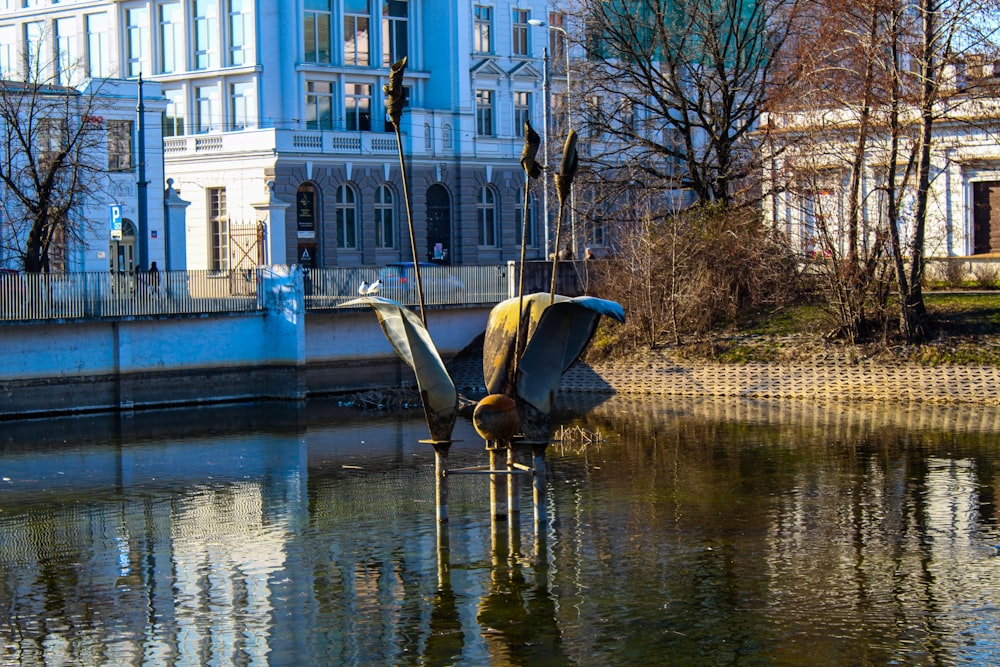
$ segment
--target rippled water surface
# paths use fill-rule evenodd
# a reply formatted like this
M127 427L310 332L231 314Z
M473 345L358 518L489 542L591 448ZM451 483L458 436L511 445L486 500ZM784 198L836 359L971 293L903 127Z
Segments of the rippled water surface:
M548 526L535 532L529 483L521 493L522 513L517 524L491 523L488 481L484 476L450 476L450 523L440 533L434 518L433 458L422 419L365 415L328 403L197 409L0 424L0 665L877 665L1000 664L1000 544L995 503L1000 481L1000 415L994 408L908 408L679 400L611 400L601 405L566 405L564 441L549 447ZM482 443L468 423L459 422L450 458L452 468L486 464Z

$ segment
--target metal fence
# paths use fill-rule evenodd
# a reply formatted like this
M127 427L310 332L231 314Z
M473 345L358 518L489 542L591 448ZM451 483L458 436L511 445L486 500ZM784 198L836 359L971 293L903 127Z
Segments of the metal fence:
M46 274L0 274L0 320L30 320L145 316L173 314L252 311L259 309L256 271L232 272L194 271L165 271L154 273L111 273L97 272Z
M0 273L0 321L105 318L229 312L253 312L262 308L258 293L260 278L257 270L229 271L163 271L156 273L107 273L103 272L50 274ZM420 275L427 305L496 303L509 295L509 267L504 265L434 267ZM380 267L341 267L303 272L306 309L329 309L357 297L359 284L376 282L380 275ZM387 281L381 294L407 305L418 303L414 281Z
M343 267L309 270L304 277L306 308L311 309L332 308L359 296L358 289L363 284L369 285L382 278L382 284L378 294L406 305L418 305L419 299L411 270L390 266L389 268L371 267ZM426 305L496 304L510 295L510 269L508 264L488 265L431 266L421 268L421 284Z

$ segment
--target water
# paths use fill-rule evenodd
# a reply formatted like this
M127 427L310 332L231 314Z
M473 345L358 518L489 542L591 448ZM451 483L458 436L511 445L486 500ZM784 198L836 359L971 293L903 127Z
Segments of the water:
M0 665L879 665L1000 664L1000 543L995 502L1000 484L1000 413L994 409L790 404L733 401L613 399L604 404L568 406L566 439L549 449L549 526L536 535L527 488L519 524L490 526L488 485L484 476L451 477L450 524L440 535L434 520L433 458L422 419L362 415L331 403L181 410L0 424ZM481 442L467 423L458 423L451 467L485 464ZM601 433L604 442L583 442L587 433Z

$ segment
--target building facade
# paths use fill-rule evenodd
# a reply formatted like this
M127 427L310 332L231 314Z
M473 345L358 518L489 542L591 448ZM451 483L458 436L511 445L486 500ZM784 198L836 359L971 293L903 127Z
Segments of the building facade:
M923 253L930 259L1000 255L1000 147L994 129L1000 120L1000 81L991 64L988 71L970 71L959 77L955 66L946 67L942 99L937 107L931 146L931 174ZM825 234L838 251L844 251L849 202L851 168L857 144L858 123L854 111L846 108L771 113L764 118L767 135L763 175L765 217L788 237L793 249L805 255L823 251ZM887 220L887 197L885 191L889 163L890 137L885 125L875 125L868 139L858 189L860 208L862 245L871 247L885 232ZM910 243L914 227L916 176L911 173L907 181L904 161L898 167L897 182L906 184L899 188L899 229L902 244ZM904 132L899 147L904 160L916 143L917 109L903 109Z
M35 86L7 80L1 84L0 140L9 182L0 186L0 267L20 269L31 222L29 211L7 187L18 188L30 198L43 187L29 172L55 176L53 204L63 206L70 202L69 187L76 190L63 224L53 225L45 232L54 235L46 269L52 272L79 271L101 271L130 272L148 267L151 261L166 268L170 244L184 234L183 226L171 225L165 216L160 121L164 107L158 84L142 85L143 115L149 127L145 135L151 146L141 174L146 184L145 203L141 199L136 144L140 87L137 81L114 79L89 79L85 81L67 81L67 85L47 84ZM47 167L48 153L67 148L70 154L59 172ZM58 131L47 133L46 126Z
M412 258L405 194L410 194L418 260L448 263L492 263L518 257L524 202L529 205L528 257L543 257L541 183L533 182L526 197L523 171L519 165L525 120L543 128L543 52L553 34L541 22L563 20L542 1L480 2L381 0L97 0L0 0L0 67L11 68L33 51L51 52L53 63L77 63L82 76L142 77L161 86L164 103L162 130L164 176L185 203L187 268L222 270L249 263L297 263L309 267L372 265ZM386 120L383 88L388 82L389 66L406 56L404 84L408 96L400 133L409 177L404 185L394 129ZM160 146L151 134L145 145Z

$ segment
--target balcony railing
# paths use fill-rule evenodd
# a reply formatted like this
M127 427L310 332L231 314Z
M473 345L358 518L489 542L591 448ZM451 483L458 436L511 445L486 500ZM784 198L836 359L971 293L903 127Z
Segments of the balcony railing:
M169 315L260 311L263 306L258 294L261 273L256 270L227 271L174 271L123 273L100 272L51 274L0 273L0 321L150 317ZM421 276L426 305L492 304L507 298L510 292L509 267L504 265L436 267ZM371 283L378 279L381 267L338 267L304 272L303 283L306 309L333 308L357 296L361 282ZM381 294L407 305L418 303L414 282L388 284Z

